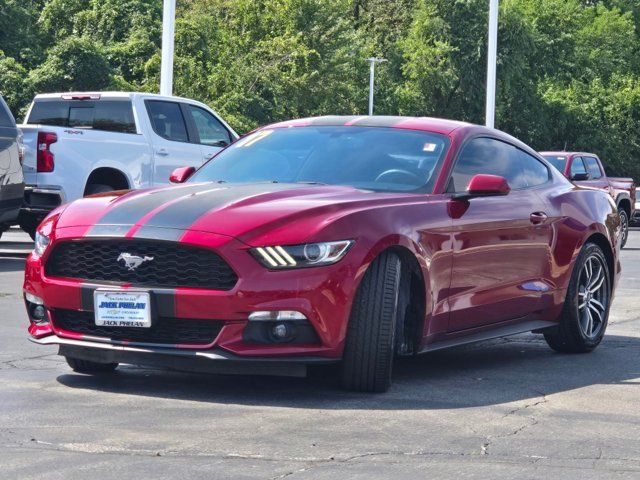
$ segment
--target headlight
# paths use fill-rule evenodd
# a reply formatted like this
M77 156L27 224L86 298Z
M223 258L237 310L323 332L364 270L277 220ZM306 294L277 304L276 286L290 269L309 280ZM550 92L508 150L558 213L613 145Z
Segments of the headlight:
M35 241L34 252L38 255L42 255L50 243L50 239L48 236L44 235L39 232L36 232L35 237Z
M255 248L250 250L251 254L264 266L270 269L286 269L328 265L335 263L342 259L353 243L352 239L341 241L314 243L291 246L272 246Z

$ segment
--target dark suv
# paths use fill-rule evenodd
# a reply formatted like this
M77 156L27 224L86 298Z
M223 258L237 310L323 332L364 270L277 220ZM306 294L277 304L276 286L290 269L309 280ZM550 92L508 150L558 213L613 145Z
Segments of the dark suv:
M23 201L24 189L24 184L22 168L22 158L23 154L22 135L20 131L16 126L15 120L1 95L0 97L0 235L12 225L17 224L17 218Z

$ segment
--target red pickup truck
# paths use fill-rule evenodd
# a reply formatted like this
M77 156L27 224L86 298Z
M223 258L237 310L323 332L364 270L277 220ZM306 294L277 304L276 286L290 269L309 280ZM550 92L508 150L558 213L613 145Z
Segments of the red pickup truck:
M622 248L626 244L630 219L634 218L636 198L636 186L632 178L619 178L607 177L601 161L597 155L591 153L577 152L540 152L540 154L559 170L570 180L580 186L598 188L609 192L616 203L622 224Z

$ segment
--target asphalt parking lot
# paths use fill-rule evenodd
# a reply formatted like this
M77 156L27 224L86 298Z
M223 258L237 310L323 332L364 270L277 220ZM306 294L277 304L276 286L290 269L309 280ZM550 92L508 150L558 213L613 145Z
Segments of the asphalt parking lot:
M101 378L73 374L55 350L28 343L21 293L24 252L30 248L28 237L16 231L7 232L0 242L0 479L119 479L126 478L241 479L428 478L640 478L640 229L634 230L622 255L624 273L611 312L607 338L594 354L574 356L554 354L539 336L524 335L436 353L398 363L391 392L379 396L342 392L329 371L306 379L196 375L124 366L114 376Z

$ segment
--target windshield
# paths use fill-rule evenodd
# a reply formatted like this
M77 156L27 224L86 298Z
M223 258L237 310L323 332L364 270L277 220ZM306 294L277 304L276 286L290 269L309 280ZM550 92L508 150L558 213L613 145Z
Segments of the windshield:
M567 158L566 156L550 155L544 155L543 158L545 158L550 163L558 170L563 174L565 169Z
M314 183L334 185L345 185L378 191L417 191L430 193L449 145L448 139L443 135L420 131L375 127L337 126L279 128L262 130L243 138L219 154L196 173L190 181L197 182L212 181L234 183L266 182L293 183Z

